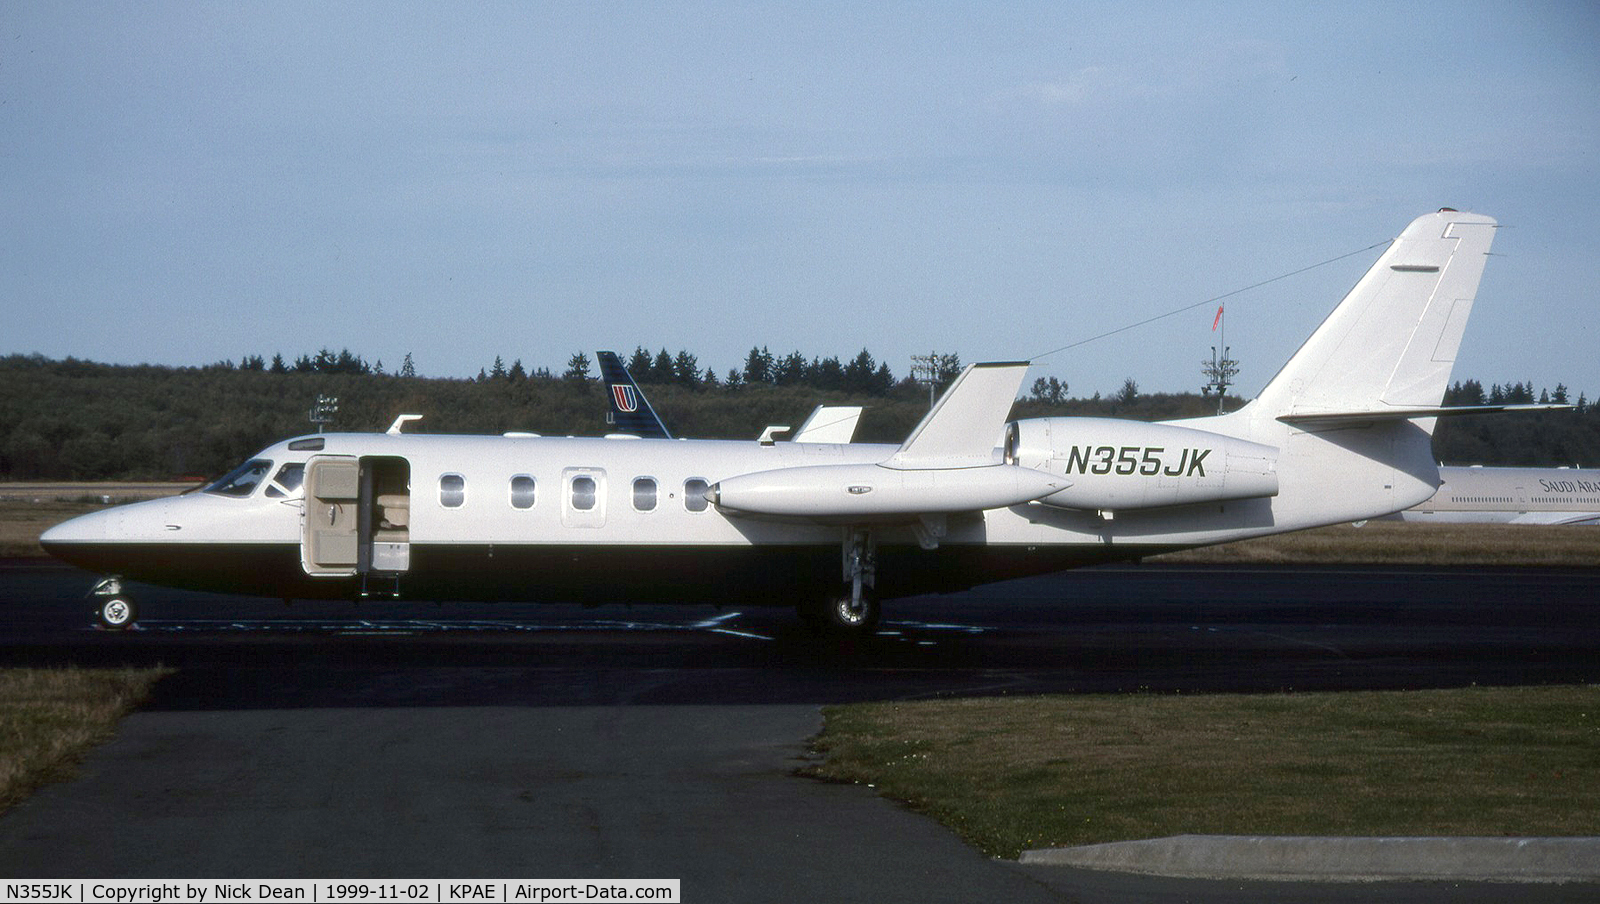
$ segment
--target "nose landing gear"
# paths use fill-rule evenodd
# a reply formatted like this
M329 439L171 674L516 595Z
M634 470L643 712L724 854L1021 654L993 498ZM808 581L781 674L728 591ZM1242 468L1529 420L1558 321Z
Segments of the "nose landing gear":
M133 600L124 590L120 577L113 576L100 581L88 594L96 600L92 615L97 626L103 629L120 631L132 628L135 624L137 617L137 608Z

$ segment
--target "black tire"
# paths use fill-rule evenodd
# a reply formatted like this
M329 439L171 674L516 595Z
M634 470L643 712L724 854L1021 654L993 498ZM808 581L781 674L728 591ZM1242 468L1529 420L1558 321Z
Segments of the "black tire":
M137 617L137 610L133 601L126 596L112 595L101 599L97 605L94 614L96 622L103 629L120 631L130 629L135 624Z
M842 594L828 600L824 612L824 623L830 630L861 635L871 635L877 626L881 613L881 607L877 599L869 595L864 595L859 605L853 604L851 596Z

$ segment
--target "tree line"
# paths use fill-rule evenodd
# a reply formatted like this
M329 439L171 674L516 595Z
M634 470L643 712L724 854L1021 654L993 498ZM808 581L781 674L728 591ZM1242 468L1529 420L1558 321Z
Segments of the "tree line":
M279 357L191 368L111 365L22 354L0 357L0 480L117 480L195 478L220 474L274 441L316 431L308 415L319 396L337 397L340 409L330 430L382 431L401 413L422 413L421 432L494 434L521 430L549 435L598 435L608 432L605 398L580 360L559 375L504 366L502 376L485 371L482 379L418 378L408 361L392 374L354 354L325 352L276 367ZM848 361L754 350L736 376L708 380L692 354L648 353L639 346L627 363L675 436L754 439L768 424L798 425L816 404L866 405L857 438L865 442L900 442L928 410L928 387L907 377L898 380L865 351ZM1577 410L1440 419L1434 453L1445 464L1600 466L1600 409L1579 394ZM1216 400L1193 393L1142 393L1131 378L1111 397L1072 398L1064 381L1040 377L1013 409L1013 417L1105 416L1155 420L1215 414ZM1451 386L1452 404L1489 404L1498 392L1507 404L1567 397L1567 387L1534 393L1530 383L1482 385L1467 379ZM948 382L960 368L952 354L934 376Z
M673 385L696 389L721 387L735 390L745 386L804 386L824 391L838 391L870 396L887 396L900 384L886 362L878 362L865 347L847 362L836 356L808 357L798 350L778 356L766 346L752 347L742 367L732 368L720 377L713 367L701 367L698 356L683 348L673 355L664 347L654 354L638 345L624 363L637 383L652 385ZM237 364L228 359L202 369L279 374L387 375L381 359L371 364L347 348L336 353L326 347L314 355L301 355L291 363L279 352L269 360L260 355L245 355ZM594 379L593 364L586 352L578 351L569 358L565 369L558 375L545 366L529 370L519 358L507 365L503 356L496 356L492 364L479 370L476 382L568 381L577 382ZM935 355L936 365L929 377L938 385L947 385L961 370L959 355ZM391 375L403 378L418 377L411 353L407 353L402 364Z

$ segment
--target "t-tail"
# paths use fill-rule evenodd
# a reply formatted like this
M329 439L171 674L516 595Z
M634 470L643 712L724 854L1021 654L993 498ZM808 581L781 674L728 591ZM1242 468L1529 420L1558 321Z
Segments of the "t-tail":
M646 438L670 439L671 436L617 355L610 351L597 351L596 356L606 388L610 411L610 420L619 432Z
M1304 422L1348 415L1411 418L1441 405L1497 226L1492 218L1446 209L1415 219L1254 401L1254 407L1269 410L1273 417Z
M1407 508L1432 496L1440 480L1430 445L1436 417L1455 412L1441 406L1497 225L1492 218L1446 208L1414 220L1255 399L1235 413L1214 419L1210 429L1279 448L1280 491L1274 516L1297 526L1357 520Z

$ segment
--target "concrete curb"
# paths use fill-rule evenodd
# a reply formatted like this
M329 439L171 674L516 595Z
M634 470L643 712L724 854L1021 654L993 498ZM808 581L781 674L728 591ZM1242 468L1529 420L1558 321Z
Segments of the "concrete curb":
M1189 878L1340 881L1439 880L1517 882L1573 882L1600 881L1600 838L1393 837L1330 838L1326 837L1181 835L1157 839L1024 851L1019 862L1028 865L1050 865Z

